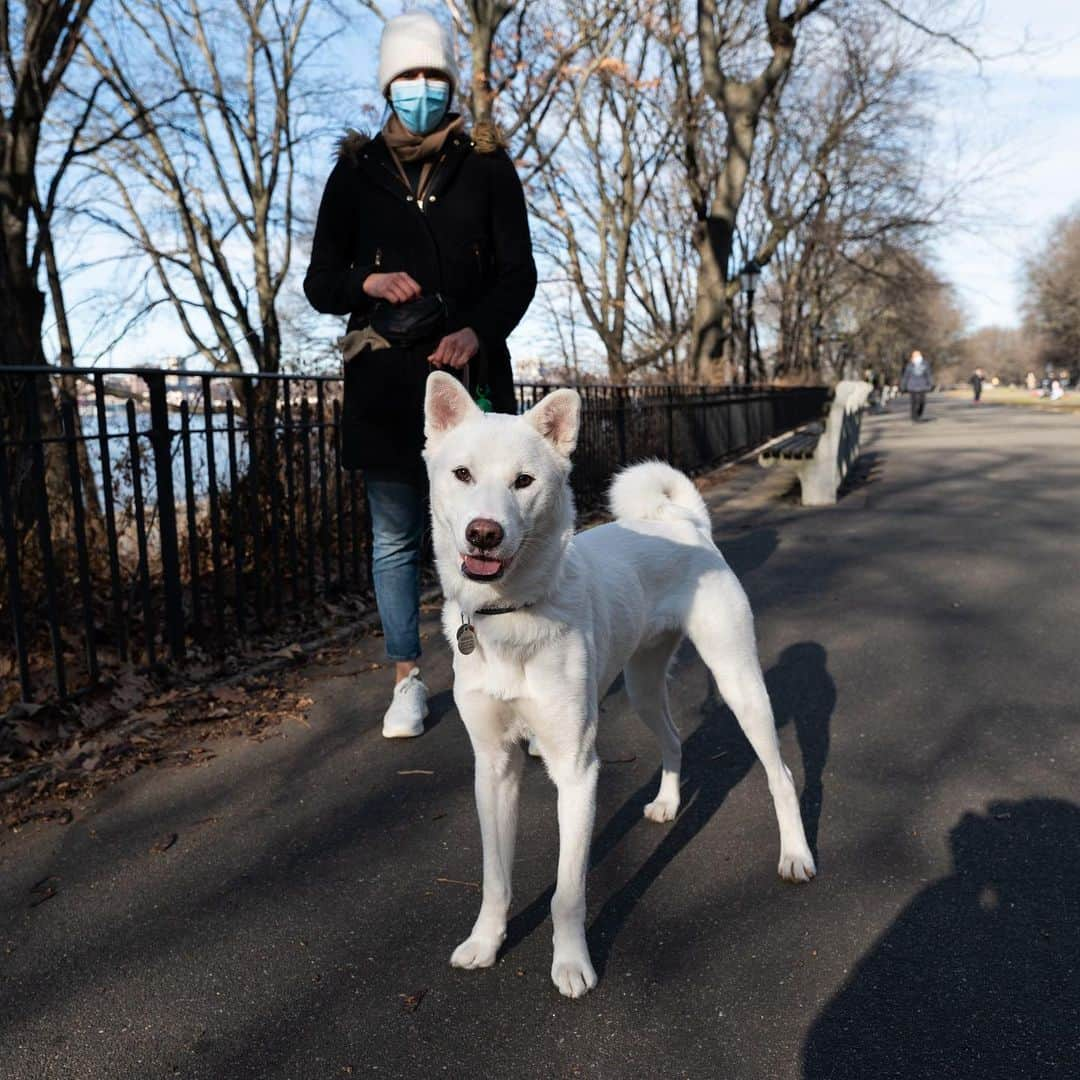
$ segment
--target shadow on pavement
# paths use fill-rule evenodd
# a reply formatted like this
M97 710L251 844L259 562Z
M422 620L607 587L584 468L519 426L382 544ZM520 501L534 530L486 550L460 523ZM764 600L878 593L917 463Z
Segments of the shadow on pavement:
M716 541L727 563L740 579L763 566L776 551L779 545L779 537L777 529L772 527L753 528L739 535L719 537Z
M883 475L885 454L879 451L870 450L862 452L841 483L837 493L838 501L858 490L881 480Z
M702 831L734 788L750 772L757 759L730 710L719 699L711 679L700 725L683 743L682 808L650 856L627 883L608 899L588 930L590 950L598 972L602 976L614 939L642 897L677 855ZM806 782L801 802L808 839L815 852L823 797L823 773L829 747L829 724L836 701L835 685L827 670L827 651L815 642L804 642L788 647L765 677L778 728L793 722L802 755ZM592 841L590 868L597 867L643 818L643 807L654 797L660 776L659 770L618 809ZM546 921L553 891L553 884L510 920L505 949L510 950Z
M805 1080L862 1080L866 1078L1021 1078L1080 1075L1080 807L1058 799L1034 798L991 804L986 815L966 814L949 835L955 872L923 890L898 917L811 1028L804 1049Z

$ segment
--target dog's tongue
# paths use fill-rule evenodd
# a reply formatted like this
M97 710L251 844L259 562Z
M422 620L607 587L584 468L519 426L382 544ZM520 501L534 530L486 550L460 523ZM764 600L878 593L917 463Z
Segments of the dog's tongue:
M469 574L480 577L492 576L498 573L502 565L500 560L478 555L464 555L464 565Z

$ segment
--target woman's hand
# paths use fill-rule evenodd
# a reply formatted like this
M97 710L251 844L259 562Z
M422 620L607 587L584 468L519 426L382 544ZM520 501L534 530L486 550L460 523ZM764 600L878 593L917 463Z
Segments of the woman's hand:
M373 299L382 299L394 304L405 303L420 297L422 290L416 281L406 272L394 272L390 273L373 273L368 275L363 282L363 292Z
M464 367L479 350L480 342L472 328L467 327L452 334L443 337L436 349L428 358L428 362L433 365L458 369Z

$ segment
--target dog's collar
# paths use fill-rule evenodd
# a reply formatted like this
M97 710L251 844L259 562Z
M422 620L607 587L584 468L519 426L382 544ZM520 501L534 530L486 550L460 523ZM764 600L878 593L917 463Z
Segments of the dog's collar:
M456 631L456 641L460 652L466 656L472 653L477 645L476 633L470 617L462 609L461 614L461 624ZM472 617L479 615L495 615L515 612L533 606L532 602L515 607L493 607L476 609Z
M476 615L496 615L516 612L530 607L534 606L534 602L518 605L520 606L500 607L492 607L476 609L473 614Z

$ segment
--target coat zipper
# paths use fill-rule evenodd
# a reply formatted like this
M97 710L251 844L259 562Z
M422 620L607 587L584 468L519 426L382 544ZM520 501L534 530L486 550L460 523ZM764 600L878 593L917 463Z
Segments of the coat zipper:
M426 184L423 193L418 193L416 200L417 205L421 212L425 212L424 201L424 197L432 188L439 168L446 159L446 155L442 154L433 167Z
M438 246L431 228L427 223L425 215L425 225L428 231L429 237L436 252L436 261L440 268L440 278L439 291L442 292L443 286L441 270L441 260L438 255ZM398 173L383 162L379 162L380 166L393 176L412 195L411 189ZM434 167L428 183L429 190L439 165L444 161L447 155L443 154ZM411 200L416 203L422 215L424 210L420 199L414 196Z

